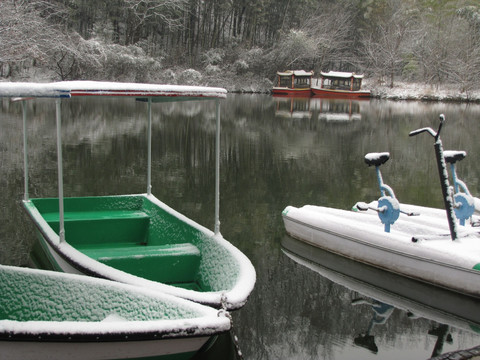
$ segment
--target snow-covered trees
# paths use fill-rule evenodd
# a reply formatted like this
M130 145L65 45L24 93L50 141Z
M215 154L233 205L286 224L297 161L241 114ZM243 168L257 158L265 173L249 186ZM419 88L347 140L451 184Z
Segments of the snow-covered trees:
M40 16L39 11L45 4L43 1L35 1L25 2L10 0L4 0L0 2L0 75L4 76L8 76L14 71L29 68L39 63L45 63L48 59L53 50L60 42L59 35L45 17Z
M387 80L390 87L394 87L394 80L397 75L402 74L403 68L406 64L406 60L412 52L416 41L420 34L418 23L418 11L408 7L407 3L401 0L390 0L381 2L383 6L379 6L378 2L370 2L378 7L371 12L371 8L367 8L366 16L369 21L368 29L361 38L361 46L364 57L364 65L369 72L376 74L379 78Z
M42 68L41 74L54 79L75 79L82 78L139 81L179 81L183 70L192 68L208 76L193 76L193 80L224 76L252 77L273 79L276 71L291 68L320 71L332 70L366 72L369 77L376 77L393 86L397 78L436 84L448 81L457 83L465 92L477 86L480 73L480 6L476 0L238 0L0 0L0 77L21 76L27 69Z

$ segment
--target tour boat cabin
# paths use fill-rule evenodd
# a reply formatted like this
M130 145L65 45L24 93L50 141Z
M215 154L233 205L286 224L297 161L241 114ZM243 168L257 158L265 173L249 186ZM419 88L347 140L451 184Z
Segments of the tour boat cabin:
M290 70L283 72L277 72L277 85L273 89L273 95L294 96L298 96L311 97L311 87L313 74L313 71L309 72L302 70Z
M342 72L331 71L327 72L321 72L321 79L315 79L315 85L312 85L311 90L314 96L333 97L364 98L370 97L370 91L366 90L361 90L362 82L364 76L349 72Z

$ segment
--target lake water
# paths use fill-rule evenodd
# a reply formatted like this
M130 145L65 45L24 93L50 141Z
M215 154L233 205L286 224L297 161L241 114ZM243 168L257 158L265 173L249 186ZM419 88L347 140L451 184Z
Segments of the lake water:
M445 113L447 122L442 131L444 149L467 150L467 157L458 166L458 176L468 184L471 193L480 194L480 140L480 105L411 102L357 101L276 98L266 95L230 95L222 104L220 215L222 235L250 258L257 271L256 287L245 307L233 314L235 332L245 359L427 359L433 355L480 345L479 304L457 296L396 278L303 246L285 235L281 213L287 205L313 204L348 209L358 201L370 201L380 197L374 169L366 166L363 159L367 152L390 152L391 158L382 168L383 180L392 187L401 202L440 207L442 202L432 138L426 135L409 138L409 131L428 126L437 129L439 113ZM64 176L66 196L116 194L146 192L146 105L128 100L88 98L63 101ZM153 105L153 193L169 205L208 228L214 226L215 104L207 102L157 104ZM35 234L20 205L23 194L23 146L21 105L3 100L0 104L0 154L2 201L0 205L0 264L28 265ZM55 106L51 100L37 100L27 103L31 118L28 124L29 146L30 196L35 197L57 196ZM224 338L217 351L204 358L226 358L233 346Z

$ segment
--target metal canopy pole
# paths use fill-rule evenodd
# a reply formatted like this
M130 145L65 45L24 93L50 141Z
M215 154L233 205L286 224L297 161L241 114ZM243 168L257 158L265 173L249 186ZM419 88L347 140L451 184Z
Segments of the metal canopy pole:
M219 99L216 99L216 158L215 181L215 223L214 232L216 235L221 233L220 232L219 207L220 199L220 103Z
M64 208L63 177L63 159L62 152L61 129L61 102L60 98L56 98L56 115L57 137L57 151L58 173L58 188L59 210L59 232L60 242L65 241L64 215Z
M151 195L151 191L152 187L151 182L151 173L152 161L151 157L152 147L152 112L151 108L152 102L152 98L148 98L147 113L148 111L148 127L147 134L148 140L147 138L148 145L147 166L147 195Z
M24 159L24 200L28 202L29 196L29 184L28 163L28 159L27 154L28 150L27 139L27 109L26 102L24 99L22 102L23 121L23 125Z

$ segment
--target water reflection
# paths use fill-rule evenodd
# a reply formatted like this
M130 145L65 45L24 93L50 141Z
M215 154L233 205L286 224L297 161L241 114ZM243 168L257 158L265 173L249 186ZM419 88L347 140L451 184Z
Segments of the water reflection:
M355 344L363 347L371 351L376 354L378 351L378 346L376 345L374 335L372 335L372 331L375 325L384 325L392 313L394 309L394 307L388 304L378 301L374 299L361 299L355 299L352 301L352 305L365 304L369 305L373 310L371 319L367 329L364 333L355 337L354 342Z
M377 325L372 329L378 349L378 356L354 344L355 337L365 333L372 318L372 308L367 304L352 305L352 301L359 298L373 298L388 304L392 302L358 293L325 278L291 260L281 250L281 242L285 233L281 213L286 205L313 204L348 209L359 200L373 200L379 198L375 174L363 162L364 155L369 152L389 151L392 157L382 170L382 174L401 202L440 207L442 202L434 153L430 141L408 138L409 131L425 126L437 127L439 113L445 113L447 120L442 136L444 148L466 150L468 154L458 167L459 176L468 184L471 193L480 194L480 163L476 160L479 153L480 105L409 102L390 102L374 100L352 103L352 114L361 114L361 120L344 122L320 120L320 104L303 104L312 115L300 118L276 116L277 99L268 95L229 95L222 105L220 215L222 235L250 258L257 271L256 287L246 306L234 314L234 324L245 359L312 359L429 358L438 339L427 334L438 324L449 324L454 343L445 343L443 351L470 347L480 343L475 331L480 311L473 305L458 307L459 315L445 319L438 315L413 318L396 307L384 325ZM62 101L65 170L65 196L135 193L146 192L146 106L133 101L88 98ZM214 222L214 152L215 140L214 105L207 102L153 104L153 191L159 199L210 229ZM21 106L2 100L0 104L0 187L4 190L0 210L0 262L4 264L27 265L35 234L19 204L23 193L23 155ZM46 99L28 102L31 119L28 124L31 183L30 192L35 197L55 196L57 191L56 178L55 105ZM439 314L449 313L450 298L433 294L423 311L445 307ZM350 103L331 105L322 104L322 109L348 108ZM411 305L405 304L404 308L419 314ZM420 291L413 287L410 292L416 297Z
M312 114L310 110L311 102L311 97L305 97L281 96L275 95L273 97L276 103L275 112L275 117L294 118L311 118Z
M454 340L451 334L459 330L470 332L474 334L480 334L480 302L468 297L395 275L333 254L294 239L285 235L282 239L282 250L286 256L298 264L313 271L322 277L351 291L354 297L349 301L352 307L363 307L363 311L370 314L370 318L364 323L362 332L354 337L354 344L368 350L374 354L383 352L376 340L377 335L384 342L383 336L396 320L392 315L396 311L402 311L405 318L414 321L418 319L433 320L427 333L436 338L435 343L432 347L430 356L436 356L444 352L445 345L454 346L458 339Z
M298 97L278 96L273 96L275 103L275 116L279 118L302 119L307 118L322 121L345 122L361 120L361 107L362 103L368 104L369 100L338 99L315 97L310 97L306 98Z
M345 122L361 120L361 107L363 103L368 104L369 100L336 99L312 98L311 101L311 106L313 110L318 112L318 119L324 121Z

